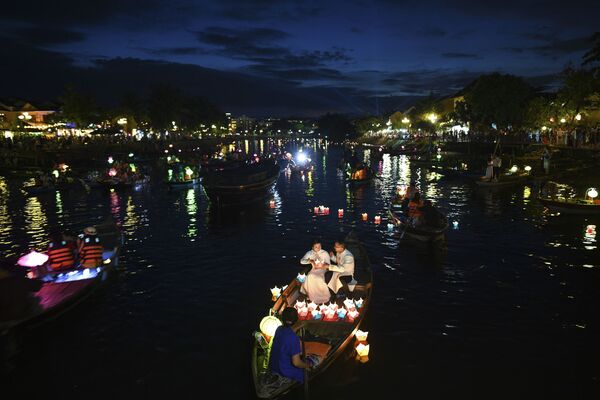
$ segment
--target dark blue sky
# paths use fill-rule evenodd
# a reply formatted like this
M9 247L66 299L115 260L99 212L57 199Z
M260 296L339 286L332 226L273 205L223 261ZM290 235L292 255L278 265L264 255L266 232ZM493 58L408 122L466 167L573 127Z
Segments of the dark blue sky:
M53 2L36 0L5 5L0 16L0 36L4 49L0 72L4 82L0 96L55 98L69 82L96 95L104 102L113 101L124 92L144 93L152 84L165 83L211 99L225 110L253 115L316 115L330 110L358 114L380 112L403 107L416 97L433 93L440 95L455 92L481 74L497 71L525 76L535 86L550 87L557 82L556 74L570 63L579 64L583 53L591 47L589 36L599 29L600 1L535 1L493 2L464 0L451 2L431 1L294 1L196 1L182 0L160 1L111 0L82 2L73 0Z

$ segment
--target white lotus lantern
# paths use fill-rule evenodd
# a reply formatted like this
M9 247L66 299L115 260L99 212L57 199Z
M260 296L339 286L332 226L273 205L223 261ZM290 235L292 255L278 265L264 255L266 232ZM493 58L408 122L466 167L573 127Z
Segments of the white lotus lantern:
M349 310L355 307L354 301L352 299L346 298L343 303L345 308Z
M516 173L518 170L518 166L514 165L510 168L510 172L512 173Z
M272 296L272 300L275 301L280 296L281 292L281 288L280 288L276 286L275 287L270 289Z
M355 319L359 316L359 312L355 310L350 310L352 311L348 311L347 318L350 323L354 322Z
M361 308L363 304L363 299L361 298L357 299L359 300L354 300L354 302L356 306L356 308Z
M331 301L328 305L328 308L332 310L337 311L339 307L338 306L336 303L332 302Z
M317 304L312 301L311 302L307 304L307 309L308 307L309 312L311 312L317 309Z
M306 303L305 301L301 301L297 300L294 306L298 311L300 309L306 307Z
M303 283L305 282L306 278L306 274L300 274L300 272L297 276L297 278L298 282Z
M328 308L323 312L324 318L324 320L329 321L333 321L337 320L337 314L335 310Z
M368 334L368 332L357 330L357 331L355 334L356 340L360 342L366 342Z
M318 308L321 313L324 313L328 308L328 306L324 304L321 304Z
M357 356L360 362L367 362L370 348L370 344L364 344L360 343L356 348Z
M308 315L309 311L307 307L301 307L303 308L299 308L298 311L299 318L306 319L306 318Z

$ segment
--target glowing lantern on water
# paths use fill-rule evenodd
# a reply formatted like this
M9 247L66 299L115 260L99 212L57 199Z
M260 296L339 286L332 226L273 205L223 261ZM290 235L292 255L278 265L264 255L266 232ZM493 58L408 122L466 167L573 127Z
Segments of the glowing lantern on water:
M329 215L329 207L324 207L324 211L323 209L325 215Z
M355 334L356 340L360 342L366 342L368 334L368 332L360 331L362 330L357 330L357 331Z
M318 214L319 212L319 207L314 207L314 214Z
M374 220L375 224L380 224L381 222L381 216L377 215L378 216L375 216Z
M518 171L518 167L515 165L514 165L510 168L510 172L512 173L516 173Z
M397 194L400 196L404 196L406 194L406 190L407 190L405 185L398 185L397 188Z
M306 279L306 274L301 274L299 273L296 278L300 283L304 283Z
M344 210L342 209L338 209L338 217L341 218L342 218L344 214Z
M359 357L359 361L363 362L367 362L369 353L370 345L368 344L365 345L361 343L356 347L357 356Z
M17 264L24 267L35 267L40 266L47 262L49 257L45 254L37 252L32 250L31 252L23 256L18 259Z
M387 229L390 233L391 232L394 230L394 224L390 223L388 223L387 225Z
M189 167L185 167L185 174L187 179L191 179L194 173L192 169L188 166Z
M117 172L115 168L111 168L109 171L109 176L113 177L117 175Z
M272 300L275 301L280 296L281 292L281 288L280 288L276 286L275 287L270 289L272 296Z
M129 165L131 172L135 173L137 170L134 164L129 164Z
M109 156L108 159L108 163L111 164L115 161L114 160L112 156Z
M458 221L453 221L453 227L454 229L458 229L459 223Z
M267 316L262 319L259 325L260 330L262 334L266 337L268 341L273 337L278 327L282 325L282 322L277 318L273 316Z
M592 199L592 200L596 198L598 195L598 193L596 189L594 188L590 188L586 191L586 195Z
M362 219L363 221L367 221L368 219L368 214L366 213L362 213Z
M594 235L596 232L596 225L588 225L586 228L586 233L592 235Z
M53 169L52 174L55 178L58 178L59 176L59 172L58 170L54 170Z
M269 204L270 208L275 208L275 201L273 200L271 200Z

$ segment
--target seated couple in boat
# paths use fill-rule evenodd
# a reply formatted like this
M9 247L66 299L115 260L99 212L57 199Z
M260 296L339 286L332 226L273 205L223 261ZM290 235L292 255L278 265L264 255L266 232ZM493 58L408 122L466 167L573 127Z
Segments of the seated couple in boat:
M88 227L77 237L77 242L70 236L59 232L55 232L50 235L50 241L47 253L49 271L61 271L71 269L77 266L76 260L82 268L94 268L102 264L103 249L96 231L95 227Z
M301 288L301 293L305 294L310 300L318 304L326 303L332 299L343 296L341 289L348 295L350 294L348 283L353 279L354 269L354 258L351 252L348 251L343 240L337 240L334 245L335 252L328 253L322 249L321 240L315 239L310 250L305 254L300 263L306 265L310 264L312 267L308 273L304 282ZM331 276L326 284L326 275L331 275Z

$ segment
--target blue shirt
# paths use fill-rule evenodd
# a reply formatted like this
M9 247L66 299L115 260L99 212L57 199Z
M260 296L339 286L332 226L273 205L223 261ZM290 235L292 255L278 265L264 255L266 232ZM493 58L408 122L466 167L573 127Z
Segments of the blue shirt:
M303 369L295 367L292 362L292 356L302 353L300 340L293 330L289 327L283 326L277 327L277 329L274 337L269 360L269 369L273 372L277 373L285 377L295 380L299 382L303 382L304 376Z

